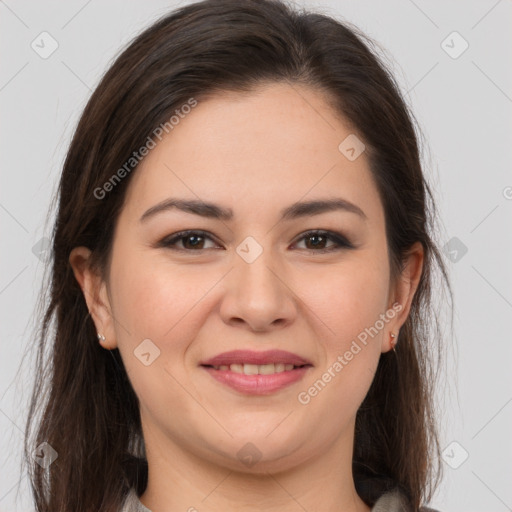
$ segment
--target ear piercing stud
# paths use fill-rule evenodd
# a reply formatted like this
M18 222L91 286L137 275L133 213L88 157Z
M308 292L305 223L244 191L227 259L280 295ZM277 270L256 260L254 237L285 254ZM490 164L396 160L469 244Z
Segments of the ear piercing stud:
M97 335L99 340L103 342L106 340L105 336L99 333Z
M392 333L390 334L391 340L390 342L392 350L396 352L395 350L396 342L397 344L396 336L397 338L396 334Z

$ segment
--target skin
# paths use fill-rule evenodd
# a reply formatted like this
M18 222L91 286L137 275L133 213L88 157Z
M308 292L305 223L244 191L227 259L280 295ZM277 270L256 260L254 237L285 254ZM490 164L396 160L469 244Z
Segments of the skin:
M223 93L199 103L145 158L134 174L116 227L111 261L105 281L88 267L89 249L77 246L69 257L98 332L105 334L104 349L118 348L139 401L149 469L149 483L140 501L154 512L167 510L236 511L329 511L361 512L371 510L356 494L351 469L355 415L371 384L381 353L390 350L390 333L397 333L406 319L421 273L424 255L419 243L412 247L400 279L391 279L382 205L364 153L350 162L337 147L353 131L329 106L320 92L303 86L271 83L248 94ZM287 350L308 358L313 364L304 379L268 396L246 396L216 381L198 364L207 358L232 349L266 350L274 348ZM313 385L361 333L397 302L403 307L306 406L296 396ZM229 221L205 218L172 208L141 223L139 219L147 209L170 197L207 200L232 209L235 217ZM342 197L362 209L366 218L347 211L334 211L292 220L280 221L280 210L298 201ZM311 238L302 235L310 229L330 230L346 237L355 246L321 254ZM211 233L195 249L190 237L177 242L182 251L158 246L158 241L187 228ZM147 367L133 354L138 345L148 337L160 349L160 355ZM235 250L250 235L264 250L254 262L248 264ZM249 441L260 451L261 459L249 467L241 462L236 453ZM320 244L321 249L336 246L329 238Z

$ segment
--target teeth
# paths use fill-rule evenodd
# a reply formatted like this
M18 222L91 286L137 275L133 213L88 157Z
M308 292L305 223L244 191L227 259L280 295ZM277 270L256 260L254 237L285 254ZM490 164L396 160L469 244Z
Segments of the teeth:
M259 365L258 368L258 373L264 375L276 373L275 364L273 363L269 363L271 364Z
M250 364L244 364L243 367L243 373L246 375L254 375L258 374L259 367L258 365ZM268 366L270 365L266 365L264 366Z
M276 373L280 373L284 371L289 371L293 370L294 366L293 364L276 363L272 363L268 364L261 365L251 364L237 364L214 366L214 369L219 370L227 371L228 369L235 373L242 373L246 375L254 375L258 374L263 375L267 375Z

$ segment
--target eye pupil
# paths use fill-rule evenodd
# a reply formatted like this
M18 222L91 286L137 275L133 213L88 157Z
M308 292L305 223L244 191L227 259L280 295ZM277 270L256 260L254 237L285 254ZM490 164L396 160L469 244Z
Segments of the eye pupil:
M197 247L201 242L202 236L194 235L189 235L185 237L184 238L185 241L195 240L197 242L192 242L192 244L188 244L192 246L190 247ZM187 245L186 243L183 245Z
M317 242L313 242L313 247L318 247L318 245L325 241L325 237L321 235L315 234L311 235L307 238L310 240L316 239L317 241ZM318 239L324 239L319 242L318 244Z

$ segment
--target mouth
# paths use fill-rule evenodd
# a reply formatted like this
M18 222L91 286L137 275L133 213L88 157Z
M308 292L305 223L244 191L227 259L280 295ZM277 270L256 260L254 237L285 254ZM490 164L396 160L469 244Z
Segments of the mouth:
M226 366L230 368L234 366L232 370L238 373L243 373L246 369L251 372L255 372L257 367L262 368L262 372L276 373L292 369L291 365L294 367L299 367L310 364L312 362L303 357L288 351L274 349L274 350L259 351L247 350L234 350L222 353L209 359L201 361L201 366L209 366L220 369Z
M293 365L295 364L278 362L279 363L272 363L257 365L259 364L241 363L235 363L228 365L200 365L213 370L227 372L227 371L239 374L243 374L248 376L253 375L272 375L313 366L311 364Z
M281 350L254 351L250 350L235 350L220 354L201 363L200 367L204 368L214 380L240 393L247 395L267 395L274 393L303 379L309 369L313 367L310 361L296 354Z

